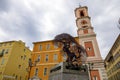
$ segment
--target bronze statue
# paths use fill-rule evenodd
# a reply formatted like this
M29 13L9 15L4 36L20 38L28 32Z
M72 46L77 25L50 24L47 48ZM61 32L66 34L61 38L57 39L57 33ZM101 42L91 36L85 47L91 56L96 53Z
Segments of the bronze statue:
M62 33L62 34L57 35L54 40L54 42L58 44L59 42L59 45L62 45L62 49L67 55L68 56L66 62L68 62L69 66L68 64L68 68L78 68L78 66L82 65L83 62L85 62L86 56L86 50L80 45L79 44L75 39L75 38L70 35L66 33Z

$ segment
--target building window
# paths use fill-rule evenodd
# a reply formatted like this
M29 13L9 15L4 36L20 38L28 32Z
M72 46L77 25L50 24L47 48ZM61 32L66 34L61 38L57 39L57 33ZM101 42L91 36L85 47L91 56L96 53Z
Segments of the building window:
M54 54L54 61L58 60L58 55L56 54Z
M3 49L2 52L3 54L5 51L5 49Z
M50 44L47 44L46 48L47 50L50 49Z
M23 56L21 56L21 59L23 59Z
M0 52L0 56L3 56L5 51L4 49Z
M35 76L39 75L38 74L38 68L36 68L35 71Z
M87 28L89 26L82 26L82 28Z
M3 44L0 44L0 48L2 45Z
M1 52L0 50L0 56L1 58L4 54L4 50L5 52L4 48Z
M56 43L54 43L54 48L58 48L58 44Z
M84 17L84 12L82 11L80 11L80 16L83 17Z
M6 49L5 53L7 54L9 50L10 49Z
M15 76L15 74L12 75Z
M15 78L16 80L18 76L16 74Z
M42 50L42 45L40 45L39 48L39 50Z
M47 68L44 68L44 76L48 75L47 74Z
M90 51L91 49L92 48L88 47L87 50Z
M8 45L6 44L8 43L4 43L4 46Z
M40 59L40 55L39 54L37 60L39 63Z
M18 65L19 70L21 67L21 65Z
M24 55L23 60L27 59L26 58L26 55Z
M20 80L22 80L22 77L20 75Z
M12 45L12 43L9 43L9 45Z
M47 63L49 56L47 54L45 59Z
M27 49L24 49L24 53L26 50Z
M2 57L1 64L2 65L3 65L5 61L4 57L3 59Z

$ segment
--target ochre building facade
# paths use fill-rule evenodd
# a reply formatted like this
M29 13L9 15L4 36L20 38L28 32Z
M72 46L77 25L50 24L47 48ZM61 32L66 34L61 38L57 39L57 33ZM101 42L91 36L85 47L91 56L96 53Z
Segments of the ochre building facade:
M58 45L53 43L53 40L49 40L47 41L35 42L33 43L34 45L32 56L32 61L33 65L31 69L30 75L30 79L34 77L34 76L38 76L41 80L48 80L49 76L49 72L51 68L57 64L60 64L58 63L66 61L66 57L67 59L66 55L63 54L61 47L58 47ZM78 37L75 37L76 41L78 41ZM38 61L37 62L37 63L34 62Z

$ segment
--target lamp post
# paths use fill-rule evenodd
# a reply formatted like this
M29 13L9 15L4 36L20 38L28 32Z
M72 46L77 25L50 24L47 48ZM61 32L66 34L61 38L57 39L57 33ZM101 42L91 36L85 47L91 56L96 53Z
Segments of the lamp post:
M30 79L30 74L32 66L32 61L30 57L29 59L29 71L28 80Z
M88 66L89 73L90 79L91 80L92 80L91 69L92 71L94 63L90 63L89 61Z
M39 60L36 60L33 64L31 59L30 57L29 62L29 71L28 80L41 80L36 74L33 78L30 79L30 74L32 67L36 66L36 65Z

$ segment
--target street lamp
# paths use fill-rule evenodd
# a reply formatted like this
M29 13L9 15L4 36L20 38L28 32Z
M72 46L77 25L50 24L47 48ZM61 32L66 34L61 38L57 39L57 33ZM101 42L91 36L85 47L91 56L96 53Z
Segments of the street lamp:
M34 76L30 79L30 74L32 67L36 66L37 62L39 62L39 59L37 60L33 63L30 57L29 60L29 71L28 80L43 80L41 79L36 75Z
M94 63L90 63L89 61L88 66L89 73L90 79L91 80L92 80L92 76L91 78L92 74L91 76L91 71L93 68Z
M33 80L43 80L38 77L38 76L34 76L30 79Z

